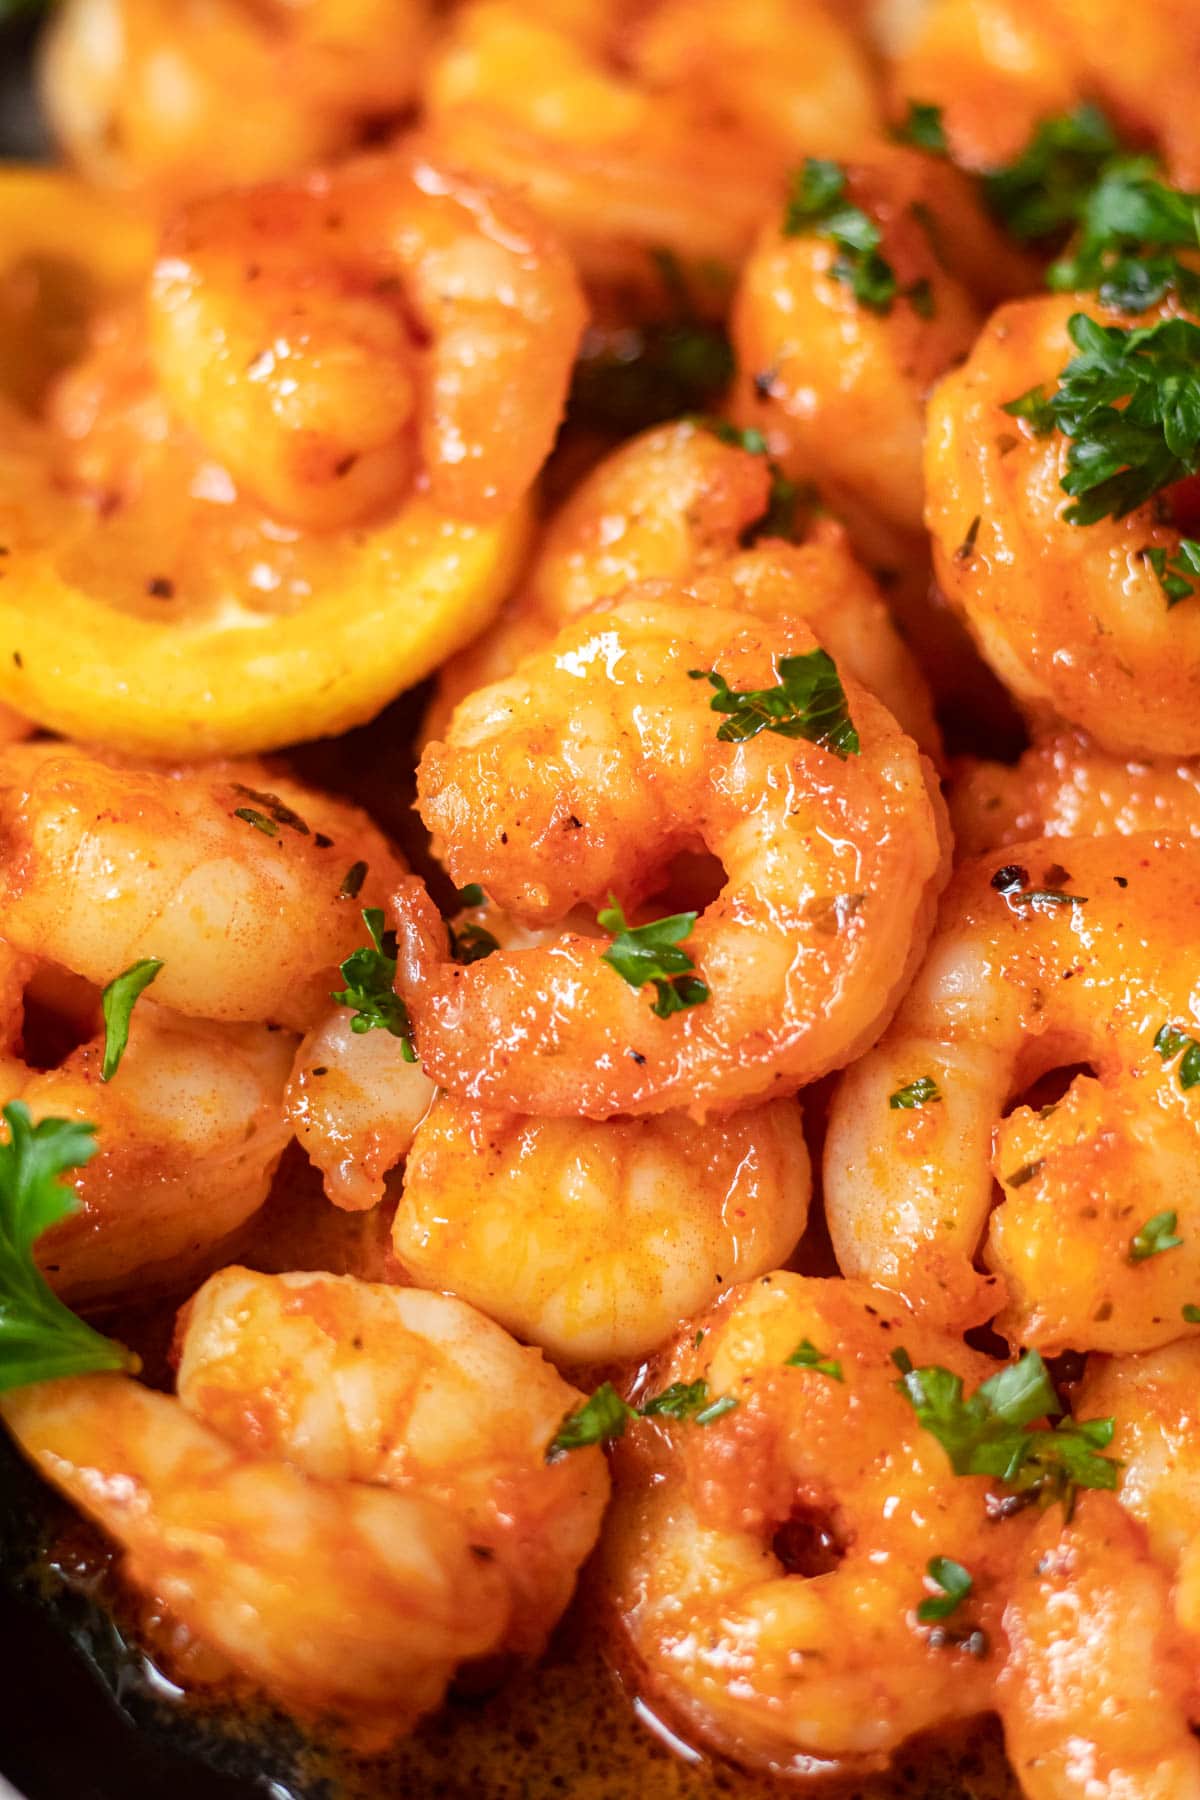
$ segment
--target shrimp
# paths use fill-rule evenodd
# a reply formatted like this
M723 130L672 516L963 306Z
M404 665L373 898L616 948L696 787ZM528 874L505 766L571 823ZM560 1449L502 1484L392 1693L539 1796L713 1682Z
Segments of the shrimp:
M732 410L740 423L760 428L789 477L814 480L838 511L848 502L879 514L889 524L915 536L922 524L921 453L925 394L934 381L968 351L982 322L968 284L978 269L1004 270L1012 260L993 247L994 233L954 171L937 160L898 148L879 148L838 169L847 203L875 223L882 236L875 260L884 259L892 287L874 298L858 299L843 253L823 230L820 209L806 217L808 171L796 181L788 211L766 225L743 269L732 315L732 334L740 373Z
M27 1459L113 1538L123 1555L124 1573L135 1588L156 1599L187 1636L216 1653L224 1666L314 1722L333 1717L362 1749L381 1747L439 1704L458 1664L491 1653L507 1629L510 1604L506 1578L492 1560L478 1555L465 1524L429 1495L392 1492L354 1480L314 1480L290 1463L237 1447L171 1398L121 1376L87 1376L39 1384L0 1395L0 1412Z
M41 92L52 130L65 151L91 181L140 191L154 203L281 175L354 147L371 123L399 111L415 97L428 34L427 0L271 0L253 10L225 0L68 0L55 14L42 43Z
M376 829L355 809L251 763L172 771L117 767L71 745L35 743L0 750L0 904L7 941L21 953L61 964L101 986L145 956L162 959L153 998L180 1013L213 1020L269 1022L303 1030L324 1008L340 962L365 938L359 908L383 897L402 866ZM357 885L346 876L364 861L368 866Z
M157 378L169 405L230 474L279 518L316 532L358 522L403 498L419 476L437 507L457 518L496 518L520 502L553 444L584 319L583 302L568 257L521 203L441 170L417 150L360 157L302 178L193 201L167 223L149 293L151 350Z
M1069 442L1057 429L1040 436L1002 409L1040 384L1054 385L1073 354L1067 323L1080 308L1080 297L1053 294L1002 307L991 319L963 366L945 378L931 398L925 463L928 522L940 587L965 616L986 659L1035 718L1058 717L1088 733L1099 747L1122 757L1147 755L1190 756L1200 751L1200 612L1188 604L1170 606L1155 571L1155 558L1176 559L1182 534L1153 498L1121 516L1080 525L1065 520L1066 498L1061 486ZM1103 324L1129 324L1089 300L1087 311ZM1170 302L1139 317L1139 327L1174 315Z
M98 1154L73 1176L80 1209L40 1238L37 1257L55 1290L76 1305L171 1284L213 1262L221 1246L263 1203L290 1133L282 1102L295 1040L259 1025L224 1025L179 1017L143 998L137 1008L117 1077L106 1084L101 1081L102 1040L88 1041L56 1069L26 1074L7 1097L22 1097L35 1117L74 1117L97 1125Z
M393 1250L409 1277L423 1286L450 1289L564 1364L592 1364L636 1358L660 1346L682 1318L702 1311L729 1282L745 1280L787 1259L805 1227L810 1179L800 1108L794 1100L772 1100L751 1111L697 1125L680 1114L600 1122L526 1118L487 1112L442 1094L417 1129L393 1226Z
M1099 100L1134 140L1156 140L1176 183L1189 188L1200 182L1200 142L1191 101L1191 73L1200 54L1200 26L1189 0L1160 0L1133 9L1114 0L933 0L928 4L898 15L914 24L900 31L889 85L898 103L913 98L943 107L946 134L955 160L970 168L986 170L1015 159L1042 120L1074 110L1083 100Z
M680 1337L652 1372L653 1385L704 1378L712 1395L734 1404L709 1423L656 1421L635 1427L618 1451L616 1499L602 1556L620 1632L619 1658L633 1657L639 1689L689 1736L745 1762L785 1774L878 1768L911 1733L972 1716L990 1707L1002 1651L999 1631L1009 1561L1021 1532L987 1523L980 1477L956 1477L898 1389L890 1353L899 1346L972 1380L989 1369L984 1359L911 1315L903 1303L859 1283L775 1273L736 1289ZM917 1620L927 1561L949 1555L970 1571L973 1585L963 1629L933 1630ZM796 1353L807 1344L811 1366L797 1366Z
M784 1091L846 1061L878 1034L923 946L945 861L941 812L927 764L878 703L851 679L842 686L862 749L841 759L827 748L765 730L741 743L721 742L707 692L688 671L716 670L734 691L779 680L777 658L812 656L816 640L794 616L765 622L739 611L737 584L715 575L683 589L647 582L610 610L588 614L501 682L459 705L448 742L427 745L418 774L419 809L455 881L479 881L498 905L535 924L561 922L576 904L602 905L611 892L628 909L656 890L676 853L703 849L723 863L726 883L687 937L703 1001L663 1017L604 960L605 941L573 931L538 949L493 954L465 968L446 959L444 932L419 882L397 890L398 985L410 1008L422 1062L435 1081L479 1105L542 1115L593 1117L687 1108L696 1116Z
M940 747L929 694L919 666L902 641L872 580L851 555L843 528L830 517L818 517L795 546L772 537L755 553L738 557L739 544L757 521L784 529L769 513L773 484L766 460L693 421L682 421L645 432L617 448L587 476L551 521L522 593L491 631L443 667L424 729L427 740L444 733L457 700L511 673L523 656L549 642L559 627L642 579L680 580L724 566L739 590L738 606L766 619L788 610L805 619L838 663L884 701L904 729L931 755Z
M1159 830L1185 837L1200 838L1200 766L1183 759L1123 760L1101 751L1079 732L1061 731L1036 741L1015 766L963 759L956 768L948 797L957 853L968 859L1004 845L1035 837L1086 836Z
M1065 1528L1053 1512L1046 1515L1029 1543L1002 1620L1011 1652L998 1688L1008 1754L1026 1800L1192 1800L1200 1795L1200 1749L1188 1725L1189 1664L1195 1653L1171 1623L1168 1582L1146 1551L1143 1534L1110 1495L1085 1494Z
M210 1278L188 1305L179 1325L178 1393L184 1408L243 1453L279 1457L322 1482L367 1483L430 1503L458 1525L480 1562L503 1575L511 1606L495 1648L537 1656L572 1593L578 1568L596 1540L609 1489L600 1451L548 1465L545 1451L565 1413L581 1398L534 1350L519 1347L502 1328L454 1297L324 1275L267 1276L232 1267Z
M1200 902L1194 851L1188 839L1142 835L1026 842L963 867L950 886L925 964L879 1045L843 1076L834 1102L825 1154L825 1206L842 1271L920 1296L932 1314L970 1325L1000 1308L996 1325L1012 1341L1043 1349L1145 1350L1185 1331L1180 1312L1200 1286L1200 1220L1196 1201L1200 1122L1188 1053L1194 1021L1193 971L1178 951ZM1036 1084L1051 1072L1083 1063L1061 1099L1038 1108ZM972 1265L980 1247L990 1280ZM994 1178L1001 1202L990 1216Z

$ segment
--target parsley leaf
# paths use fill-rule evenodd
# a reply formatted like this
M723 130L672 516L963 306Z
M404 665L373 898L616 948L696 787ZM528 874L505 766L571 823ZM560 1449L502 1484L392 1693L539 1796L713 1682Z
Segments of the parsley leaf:
M1038 1418L1061 1415L1063 1410L1040 1353L1029 1351L985 1381L970 1398L964 1399L962 1378L937 1364L914 1369L903 1351L892 1355L902 1371L898 1387L911 1404L921 1425L940 1442L956 1475L994 1476L1016 1492L1030 1494L1045 1502L1062 1499L1069 1513L1077 1487L1112 1489L1116 1485L1118 1463L1097 1453L1113 1439L1114 1420L1061 1421L1050 1429L1029 1429Z
M1200 576L1200 542L1186 537L1181 539L1173 553L1161 546L1146 546L1140 553L1154 573L1165 596L1168 609L1195 594Z
M372 944L354 951L339 967L347 987L330 995L335 1002L355 1010L350 1029L359 1036L373 1029L384 1029L400 1040L403 1059L413 1064L417 1061L407 1009L404 1002L393 990L397 967L396 932L384 929L384 914L380 908L366 908L362 913Z
M699 979L689 973L696 967L691 957L677 946L690 935L698 915L694 912L680 913L634 928L628 926L623 910L611 894L608 907L597 914L597 924L615 936L602 958L634 989L653 983L656 994L651 1010L662 1019L708 1000L711 990Z
M896 1110L910 1110L941 1101L942 1097L936 1083L930 1076L920 1076L889 1095L889 1108Z
M931 1622L944 1619L952 1614L973 1589L973 1579L964 1566L953 1559L938 1556L929 1560L926 1567L927 1578L942 1592L936 1595L926 1597L917 1607L917 1617L920 1622Z
M1200 1306L1193 1303L1185 1303L1181 1310L1181 1315L1185 1323L1194 1324L1200 1324Z
M943 121L943 110L941 106L909 99L905 119L893 128L892 135L896 141L906 143L933 155L948 156L949 152Z
M860 751L860 741L850 717L846 698L834 660L821 648L804 654L776 659L775 668L778 680L774 687L743 691L730 690L725 678L714 670L695 669L688 672L692 680L707 680L715 690L709 709L731 716L717 730L718 741L743 743L765 730L793 739L804 739L826 748L842 759Z
M700 1378L691 1382L677 1381L636 1408L622 1399L610 1382L604 1382L582 1405L566 1415L546 1451L546 1462L554 1462L570 1450L597 1444L604 1445L623 1437L630 1420L660 1416L691 1421L701 1427L712 1422L738 1407L737 1397L728 1394L711 1400L707 1380Z
M1104 114L1095 105L1083 104L1071 113L1043 120L1019 157L984 176L983 190L986 203L1012 235L1025 242L1051 237L1075 224L1104 165L1118 150L1117 138Z
M764 537L795 538L797 531L797 513L801 500L812 501L815 493L788 477L770 456L768 442L762 431L755 427L739 428L719 417L699 415L696 420L725 443L750 453L766 457L771 478L766 512L743 538L743 542Z
M881 227L861 208L846 198L846 170L834 161L809 157L793 175L782 228L784 236L817 235L831 240L838 253L829 270L830 277L850 287L858 304L886 316L898 296L909 298L919 312L932 306L928 284L915 283L913 289L901 290L891 264L880 254Z
M1168 1063L1183 1052L1177 1072L1177 1078L1181 1089L1186 1091L1200 1083L1200 1041L1175 1026L1164 1024L1155 1036L1154 1047L1159 1053L1164 1063Z
M1080 208L1080 229L1066 252L1047 272L1047 284L1056 291L1095 290L1106 307L1137 313L1157 304L1173 290L1191 310L1200 298L1200 276L1170 251L1200 248L1200 195L1170 188L1156 178L1154 161L1145 157L1115 158L1102 172Z
M785 1366L809 1368L838 1382L844 1382L843 1368L839 1360L824 1357L818 1348L806 1337L785 1360Z
M1164 1210L1150 1217L1130 1240L1129 1259L1132 1263L1137 1263L1181 1245L1184 1240L1175 1234L1177 1225L1177 1213L1173 1210Z
M101 999L105 1033L105 1042L101 1072L101 1081L107 1083L115 1076L127 1045L131 1015L135 1003L146 987L152 983L164 965L162 959L146 958L136 962L111 981L103 990Z
M50 1118L33 1125L26 1104L15 1100L2 1109L9 1136L0 1146L0 1390L56 1377L99 1371L136 1370L137 1360L125 1347L97 1333L56 1298L32 1257L34 1243L45 1230L79 1210L75 1193L59 1179L66 1171L84 1166L96 1150L93 1124Z

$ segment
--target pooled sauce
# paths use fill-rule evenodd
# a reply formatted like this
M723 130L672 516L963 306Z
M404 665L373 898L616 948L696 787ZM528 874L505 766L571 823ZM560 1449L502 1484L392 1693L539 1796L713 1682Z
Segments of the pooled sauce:
M7 1543L12 1580L71 1625L71 1635L138 1731L169 1746L177 1743L216 1771L255 1772L250 1788L278 1800L555 1800L764 1800L798 1792L843 1800L1015 1800L996 1724L984 1719L952 1737L914 1742L887 1773L812 1782L748 1773L703 1754L678 1738L646 1701L624 1687L605 1659L596 1604L589 1599L587 1578L540 1664L499 1677L484 1671L463 1675L444 1706L384 1756L361 1759L344 1750L333 1733L309 1732L247 1694L179 1686L184 1677L168 1655L155 1662L153 1620L120 1580L104 1537L22 1467L9 1484L34 1523L29 1543ZM387 1208L351 1215L329 1206L302 1155L290 1153L271 1197L235 1256L262 1268L305 1264L387 1278ZM148 1380L169 1387L168 1351L178 1296L167 1296L104 1322L144 1355Z

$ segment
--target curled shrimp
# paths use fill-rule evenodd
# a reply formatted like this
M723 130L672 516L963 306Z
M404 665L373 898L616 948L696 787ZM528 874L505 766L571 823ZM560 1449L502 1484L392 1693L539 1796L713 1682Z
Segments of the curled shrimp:
M738 556L739 545L758 520L765 531L787 529L788 519L771 517L773 481L766 459L697 422L681 421L640 434L611 453L585 478L551 520L522 593L491 630L443 667L425 729L427 738L442 735L458 699L510 674L524 655L550 641L559 627L638 581L655 578L680 581L723 566L739 590L738 607L768 618L785 609L805 619L838 663L883 701L924 750L937 754L939 739L921 669L901 639L872 579L851 554L843 528L830 517L817 517L794 546L771 535L758 552Z
M54 16L42 45L41 88L51 127L70 157L92 181L140 190L159 200L278 176L353 147L371 122L402 109L416 94L429 22L425 0L272 0L253 10L222 0L70 0Z
M949 887L925 963L879 1045L843 1076L832 1110L825 1165L826 1212L841 1269L921 1297L932 1313L970 1324L1000 1309L997 1325L1011 1341L1041 1347L1131 1351L1162 1345L1185 1329L1180 1311L1200 1284L1200 1229L1196 1199L1200 1120L1187 1054L1195 1022L1192 970L1177 948L1200 901L1193 847L1184 839L1145 834L1087 839L1054 838L1010 846L963 868ZM1039 1107L1036 1082L1081 1064L1061 1099ZM980 1249L993 1281L977 1273L972 1260ZM1001 1200L991 1213L994 1180Z
M1091 1800L1098 1795L1144 1800L1195 1800L1200 1793L1200 1749L1189 1727L1190 1667L1195 1651L1171 1621L1169 1583L1147 1551L1144 1535L1109 1494L1085 1494L1068 1524L1048 1512L1029 1542L1002 1621L1010 1653L1000 1684L1000 1709L1009 1759L1027 1800Z
M162 959L153 999L192 1017L229 1021L264 1021L302 1029L324 1009L340 963L364 938L360 908L378 902L403 865L360 811L250 763L176 771L117 767L69 744L33 743L0 751L0 899L7 942L23 954L61 964L102 987L143 957ZM346 879L360 862L367 865L358 882Z
M776 1266L790 1255L805 1225L809 1192L809 1165L799 1105L787 1098L698 1125L680 1114L602 1121L526 1118L480 1110L447 1094L435 1100L415 1134L393 1227L393 1249L408 1275L423 1286L450 1289L527 1341L536 1342L561 1363L580 1365L632 1359L660 1346L680 1320L701 1311L727 1286Z
M319 532L356 522L405 496L418 475L437 507L459 518L497 517L521 500L554 442L584 313L577 282L566 256L521 203L441 170L417 151L355 158L324 173L195 201L168 222L150 291L150 332L155 372L171 407L227 470L278 517Z
M957 853L967 859L1010 843L1046 836L1086 836L1159 830L1191 838L1200 837L1200 766L1188 760L1168 758L1125 760L1100 750L1080 732L1059 731L1034 743L1015 765L964 759L956 769L948 797Z
M370 1484L433 1505L459 1529L483 1565L500 1573L508 1590L510 1610L491 1648L536 1656L571 1596L578 1568L596 1541L609 1485L599 1450L548 1465L545 1449L579 1395L534 1350L520 1347L501 1327L454 1297L321 1275L266 1276L232 1267L209 1279L181 1317L177 1390L184 1407L244 1453L279 1457L320 1481Z
M226 1678L239 1675L309 1718L334 1719L364 1748L379 1747L438 1704L458 1663L491 1652L506 1629L510 1605L505 1577L492 1561L476 1555L464 1524L430 1496L393 1492L361 1481L311 1479L290 1462L238 1447L174 1400L122 1376L88 1376L39 1384L2 1395L0 1412L27 1459L110 1535L123 1554L123 1572L136 1589L155 1598L191 1641L214 1653Z
M998 1631L1013 1539L985 1519L984 1480L951 1475L943 1450L922 1429L897 1387L891 1352L899 1346L972 1380L988 1367L980 1357L911 1315L903 1303L852 1281L820 1281L779 1272L740 1287L684 1332L651 1372L653 1384L701 1379L726 1409L709 1423L656 1421L635 1426L620 1447L603 1567L620 1630L619 1658L633 1658L639 1690L691 1739L780 1774L879 1767L908 1735L989 1709L1001 1657ZM949 1554L974 1577L969 1621L961 1635L940 1633L917 1620L927 1561Z
M733 410L741 423L761 429L788 475L815 481L838 508L848 502L880 515L889 524L916 535L922 523L921 453L925 394L938 376L968 351L981 322L969 285L977 270L1003 270L1011 260L994 247L995 234L955 171L926 156L894 147L859 154L840 170L846 200L874 222L881 234L878 252L894 276L894 292L871 301L858 298L841 253L818 219L806 221L797 202L766 225L743 269L731 322L740 375ZM942 259L954 245L949 267ZM802 181L794 191L803 202Z
M1200 618L1192 605L1169 606L1153 558L1176 559L1182 534L1154 499L1136 506L1119 519L1104 517L1083 525L1066 521L1067 499L1061 486L1069 442L1057 429L1040 435L1002 409L1040 384L1052 390L1073 353L1067 327L1080 298L1055 294L1002 307L990 320L963 366L945 378L931 398L926 454L926 510L940 586L965 616L985 657L1021 702L1037 716L1057 716L1087 732L1100 747L1122 756L1196 754L1200 747ZM1170 305L1139 317L1139 326L1170 316ZM1106 325L1123 321L1089 302L1088 310Z
M939 803L920 755L879 704L851 679L843 687L862 749L841 759L827 747L764 730L740 743L719 740L709 694L689 672L715 669L734 691L778 681L777 658L810 656L817 645L805 625L783 614L767 623L740 611L735 583L711 576L684 590L647 583L610 610L587 615L500 682L459 705L447 742L427 745L419 771L419 809L455 881L479 881L499 906L532 923L554 924L580 903L601 906L612 892L627 909L656 891L676 854L703 849L724 865L724 886L689 933L689 956L707 992L702 1002L663 1017L603 959L607 941L572 931L537 949L495 953L466 967L447 960L442 924L416 881L398 890L399 986L409 1004L423 1065L439 1084L482 1105L548 1116L592 1116L743 1105L843 1063L878 1033L920 952L944 866Z

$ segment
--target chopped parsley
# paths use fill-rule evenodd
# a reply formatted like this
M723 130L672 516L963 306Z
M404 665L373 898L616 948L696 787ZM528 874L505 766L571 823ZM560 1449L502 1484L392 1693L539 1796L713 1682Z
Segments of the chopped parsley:
M1062 906L1079 906L1087 903L1087 897L1070 893L1055 887L1030 888L1028 871L1019 865L1005 865L995 871L990 880L991 887L1002 895L1011 908L1029 905L1036 911L1046 911ZM1056 870L1052 872L1067 879L1066 870Z
M233 791L261 806L270 822L276 826L284 826L306 836L311 835L309 827L300 815L273 793L254 789L239 783L233 783ZM264 829L262 813L255 813L249 807L235 810L235 816L256 824L259 829ZM269 831L267 835L276 835Z
M838 1382L845 1381L841 1362L835 1359L824 1357L821 1351L805 1337L785 1360L785 1366L807 1368Z
M767 458L770 481L767 509L761 518L742 539L743 543L763 537L795 538L797 532L797 514L801 501L812 504L816 492L789 478L770 457L767 439L761 430L755 427L739 428L719 417L699 416L696 422L716 435L723 443Z
M610 1382L605 1382L579 1407L566 1415L546 1451L546 1462L554 1462L567 1452L578 1448L611 1443L623 1437L629 1423L639 1418L665 1417L677 1420L689 1420L700 1426L711 1423L735 1409L738 1404L736 1397L729 1394L712 1399L707 1380L700 1378L690 1382L677 1381L636 1408L622 1399Z
M279 836L279 828L276 822L262 813L250 807L240 807L235 809L232 816L251 825L265 835L273 838Z
M97 1333L57 1298L34 1261L34 1243L47 1229L78 1211L77 1195L60 1178L65 1172L84 1166L96 1151L93 1124L50 1117L33 1124L26 1104L16 1100L2 1108L9 1136L0 1146L0 1390L48 1379L92 1372L137 1369L137 1359L125 1347Z
M929 1560L926 1567L927 1578L940 1591L923 1599L917 1609L917 1619L923 1623L939 1621L952 1615L972 1590L974 1580L963 1565L947 1557L937 1556Z
M1177 1074L1180 1088L1186 1091L1200 1083L1200 1041L1176 1026L1164 1023L1154 1038L1154 1047L1159 1053L1165 1065L1180 1056Z
M895 141L905 143L933 155L948 156L949 150L943 122L943 108L939 105L909 99L905 119L893 128L892 135Z
M477 883L469 883L459 890L457 896L460 907L464 909L471 909L479 907L486 903L486 897L482 886Z
M921 1076L911 1081L889 1095L889 1107L894 1110L911 1110L942 1101L942 1097L935 1081L930 1076Z
M1025 243L1053 237L1075 225L1104 166L1119 148L1116 137L1105 115L1096 106L1085 103L1070 113L1043 120L1021 154L1009 164L990 172L983 177L983 194L990 209L1011 234Z
M372 943L356 950L339 966L346 988L332 993L331 998L337 1003L352 1009L351 1031L360 1035L374 1029L383 1029L400 1040L403 1059L413 1064L417 1061L407 1009L404 1002L393 990L397 968L397 944L395 931L384 930L384 914L380 908L366 908L362 915Z
M678 946L690 936L698 915L695 911L672 915L639 927L629 927L619 902L610 894L609 906L598 913L596 922L614 938L602 957L631 987L638 989L653 983L656 996L650 1010L662 1019L709 1000L710 989L690 972L696 967L691 957Z
M350 899L357 898L361 891L369 871L369 864L365 861L356 861L347 871L342 881L338 894L338 899Z
M485 958L500 948L498 939L482 925L472 922L468 922L458 927L449 927L452 959L459 964L468 965Z
M1200 194L1178 191L1157 180L1153 159L1140 156L1113 158L1081 203L1078 232L1066 251L1047 272L1047 284L1056 291L1095 290L1104 306L1133 313L1143 312L1173 292L1190 311L1200 303L1200 274L1183 263L1173 251L1200 248Z
M1071 440L1061 487L1075 502L1062 515L1070 524L1087 525L1106 517L1119 519L1173 483L1200 470L1200 326L1176 317L1145 328L1106 327L1080 312L1069 320L1069 334L1080 354L1067 364L1052 395L1037 388L1009 403L1005 409L1029 420L1041 435L1055 427Z
M807 740L828 749L842 759L860 751L860 741L849 714L848 705L835 662L823 649L775 660L776 684L768 689L731 691L725 678L715 670L693 669L688 672L692 680L707 680L716 691L709 703L711 710L729 715L716 732L719 741L742 743L767 730L787 738Z
M846 170L834 161L809 157L792 178L782 229L785 237L816 235L831 240L837 253L829 271L831 278L850 287L857 303L881 315L887 315L898 297L908 298L920 315L928 317L932 311L932 295L927 282L918 282L908 289L901 289L891 264L880 253L883 231L867 212L846 198Z
M1181 1315L1185 1323L1194 1324L1200 1324L1200 1306L1193 1303L1185 1303L1181 1310Z
M1130 1240L1129 1259L1132 1263L1138 1263L1181 1245L1184 1240L1176 1234L1177 1216L1175 1210L1164 1210L1150 1217Z
M1060 1498L1070 1514L1076 1488L1115 1488L1119 1464L1099 1454L1113 1440L1113 1418L1077 1422L1061 1419L1063 1409L1040 1353L1030 1350L983 1382L970 1398L964 1398L962 1378L937 1364L915 1369L903 1349L893 1352L893 1360L902 1373L897 1387L913 1407L919 1422L943 1446L955 1474L994 1476L1015 1492L1048 1503ZM1051 1428L1031 1429L1035 1421L1050 1416L1061 1420Z
M1162 546L1145 546L1139 554L1149 564L1164 594L1168 609L1195 594L1200 575L1200 542L1186 537L1181 539L1173 553Z
M109 1082L116 1074L127 1045L132 1010L141 993L152 983L164 965L162 959L152 958L140 959L112 980L103 990L101 1000L105 1034L105 1041L101 1072L101 1082Z

